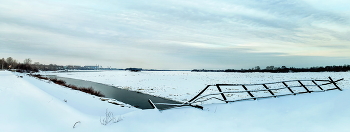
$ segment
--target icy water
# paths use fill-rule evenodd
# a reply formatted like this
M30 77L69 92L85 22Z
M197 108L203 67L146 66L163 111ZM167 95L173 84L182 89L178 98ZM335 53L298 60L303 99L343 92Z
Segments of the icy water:
M133 106L137 108L144 109L153 109L153 108L148 101L148 99L152 100L152 102L163 103L177 104L181 104L181 102L179 102L163 98L150 95L138 92L122 89L116 87L94 82L76 79L61 77L53 75L50 75L46 77L53 78L57 78L58 80L62 80L66 82L66 84L78 86L76 87L85 87L87 88L92 87L94 90L99 91L107 98L111 98ZM171 108L174 106L161 105L157 105L157 108L162 110Z

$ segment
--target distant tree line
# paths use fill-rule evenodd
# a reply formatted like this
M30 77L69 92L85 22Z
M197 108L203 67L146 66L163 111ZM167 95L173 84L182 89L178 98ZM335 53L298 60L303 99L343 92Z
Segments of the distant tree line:
M63 66L59 66L55 64L48 64L50 65L41 64L38 62L32 63L32 60L29 58L25 59L23 62L23 63L18 62L17 60L12 58L13 57L9 57L5 59L3 57L0 61L0 68L3 70L15 70L18 72L38 72L39 70L44 71L54 71L63 69Z
M10 70L15 69L19 71L20 72L38 72L38 69L31 66L32 60L28 58L29 59L25 59L23 63L21 63L11 57L9 57L5 59L3 57L0 61L1 67L0 67L3 71L5 69Z
M322 67L322 66L306 68L299 68L282 66L283 67L268 66L264 69L261 69L260 66L257 66L253 68L247 69L235 69L217 70L198 69L191 70L193 71L191 72L239 72L243 73L250 72L264 72L279 73L298 72L341 72L350 71L350 65L345 65L341 66L328 66Z
M27 72L27 73L31 72L46 71L68 70L118 70L115 68L103 68L100 66L81 66L71 65L65 66L53 64L47 64L49 65L43 64L41 64L38 62L31 63L34 62L29 58L26 59L21 63L15 59L11 58L13 57L9 57L5 59L5 58L0 59L0 70L10 70L20 72Z

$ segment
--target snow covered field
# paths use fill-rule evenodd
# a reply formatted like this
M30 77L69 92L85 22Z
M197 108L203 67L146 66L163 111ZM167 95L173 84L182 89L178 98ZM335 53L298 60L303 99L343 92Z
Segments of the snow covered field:
M330 76L335 80L343 78L346 80L339 82L339 87L349 89L350 83L350 72L335 72L309 73L235 73L213 72L200 72L178 71L161 72L157 71L153 72L147 71L140 72L118 71L105 71L103 72L77 72L53 73L53 74L58 76L78 79L101 83L109 85L117 86L120 88L136 91L167 98L183 102L187 101L197 94L208 85L217 84L248 84L265 83L292 80L301 80L320 79L327 80ZM45 73L51 75L52 73Z
M59 76L87 80L112 85L131 90L137 90L142 92L183 101L191 98L208 84L225 83L258 83L302 79L325 79L330 76L335 79L345 78L339 85L344 91L335 90L327 92L298 95L252 101L247 101L225 104L216 104L204 105L204 110L188 107L172 109L160 112L156 110L142 110L134 108L122 107L105 102L96 97L77 91L72 90L50 83L17 73L5 71L0 71L0 128L0 132L27 131L85 131L123 131L142 132L149 131L199 131L203 132L210 131L259 132L325 132L333 131L340 132L350 132L349 126L350 122L350 95L349 86L350 72L335 73L331 72L319 73L285 73L281 74L265 73L203 73L181 72L127 72L123 71L95 72L44 73L41 74L55 74ZM105 126L100 123L100 119L105 117L106 109L114 114L116 118L122 120L116 123L111 123ZM78 122L75 128L72 127Z

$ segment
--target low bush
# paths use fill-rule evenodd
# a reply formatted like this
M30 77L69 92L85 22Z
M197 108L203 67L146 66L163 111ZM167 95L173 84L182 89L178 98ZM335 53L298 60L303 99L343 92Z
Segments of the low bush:
M106 97L99 91L95 91L92 87L86 88L80 87L82 88L79 88L77 89L83 92L88 93L92 95L95 95L101 97Z
M57 78L52 78L54 79L50 79L51 81L57 84L62 86L66 86L66 82L62 80L58 80Z
M78 87L74 85L67 85L65 81L57 79L58 78L49 79L51 78L44 77L39 74L28 74L31 76L35 77L39 79L49 80L54 83L62 86L67 87L72 89L77 90L93 95L100 97L105 97L105 95L104 95L99 91L94 90L92 87L87 88L83 87Z
M49 80L49 78L41 76L40 74L29 74L27 75L35 77L39 79Z

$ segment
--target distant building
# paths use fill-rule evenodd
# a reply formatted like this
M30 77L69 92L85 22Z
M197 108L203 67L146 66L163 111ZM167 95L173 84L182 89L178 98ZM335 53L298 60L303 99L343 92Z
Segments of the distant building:
M69 65L65 67L67 68L65 69L72 70L79 70L83 68L81 66L73 65Z
M99 69L99 66L84 66L83 68L86 70L95 70Z

